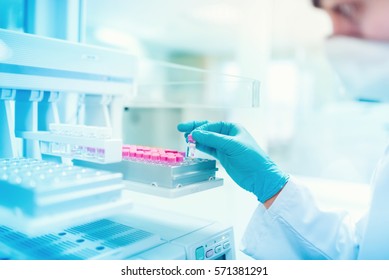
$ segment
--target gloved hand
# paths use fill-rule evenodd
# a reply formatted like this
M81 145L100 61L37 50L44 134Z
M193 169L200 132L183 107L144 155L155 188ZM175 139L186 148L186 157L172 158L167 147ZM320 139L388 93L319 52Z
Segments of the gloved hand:
M245 128L236 124L224 122L209 123L206 121L191 121L193 122L181 123L177 126L178 130L185 133L186 138L190 133L196 142L196 147L200 150L213 156L218 159L229 175L239 186L255 194L259 201L263 203L279 192L288 181L289 175L281 171L277 166L263 151Z

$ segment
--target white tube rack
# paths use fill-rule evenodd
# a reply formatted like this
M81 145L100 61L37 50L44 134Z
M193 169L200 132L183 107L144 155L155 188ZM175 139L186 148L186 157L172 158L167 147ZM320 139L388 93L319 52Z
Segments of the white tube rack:
M39 131L35 132L27 131L19 131L15 133L16 137L31 140L38 140L41 144L40 149L42 154L81 160L90 162L103 163L112 163L121 161L122 153L122 139L108 139L82 136L84 137L65 135L57 134L45 131ZM58 149L54 148L55 145Z

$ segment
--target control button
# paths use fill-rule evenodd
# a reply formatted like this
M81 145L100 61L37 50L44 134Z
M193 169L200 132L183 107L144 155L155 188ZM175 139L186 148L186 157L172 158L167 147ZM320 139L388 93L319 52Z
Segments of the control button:
M206 252L206 257L208 258L212 257L214 253L213 249L211 249Z
M226 241L228 242L226 242L223 244L223 248L226 249L230 248L230 242Z
M215 250L215 254L217 254L221 252L222 251L222 247L223 246L220 245L216 246L214 252Z
M195 250L195 254L196 260L204 260L204 248L205 247L201 246L199 247Z

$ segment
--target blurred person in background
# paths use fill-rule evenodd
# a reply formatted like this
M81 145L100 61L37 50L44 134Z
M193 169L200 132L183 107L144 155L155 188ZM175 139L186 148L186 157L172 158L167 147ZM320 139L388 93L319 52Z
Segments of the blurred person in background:
M369 213L358 222L352 221L346 212L336 212L324 211L318 207L310 191L298 183L296 179L283 171L270 159L244 127L237 124L224 122L192 121L178 124L178 130L185 133L185 137L191 134L199 149L217 158L230 176L239 186L253 193L260 203L249 223L242 241L242 250L248 255L258 259L389 259L389 203L385 202L389 199L389 146L379 163L373 176L371 185L373 193ZM327 53L345 86L357 101L389 102L389 0L313 0L313 5L327 12L333 24L333 34L326 42Z

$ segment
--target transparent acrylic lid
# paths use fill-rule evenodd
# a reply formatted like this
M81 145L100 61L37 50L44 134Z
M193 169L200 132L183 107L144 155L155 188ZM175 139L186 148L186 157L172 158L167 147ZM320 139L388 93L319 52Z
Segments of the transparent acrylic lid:
M211 71L163 62L148 60L140 60L138 81L136 87L136 94L129 102L128 107L189 107L212 108L237 108L242 107L247 108L259 106L260 81L254 79L230 75L226 75Z

